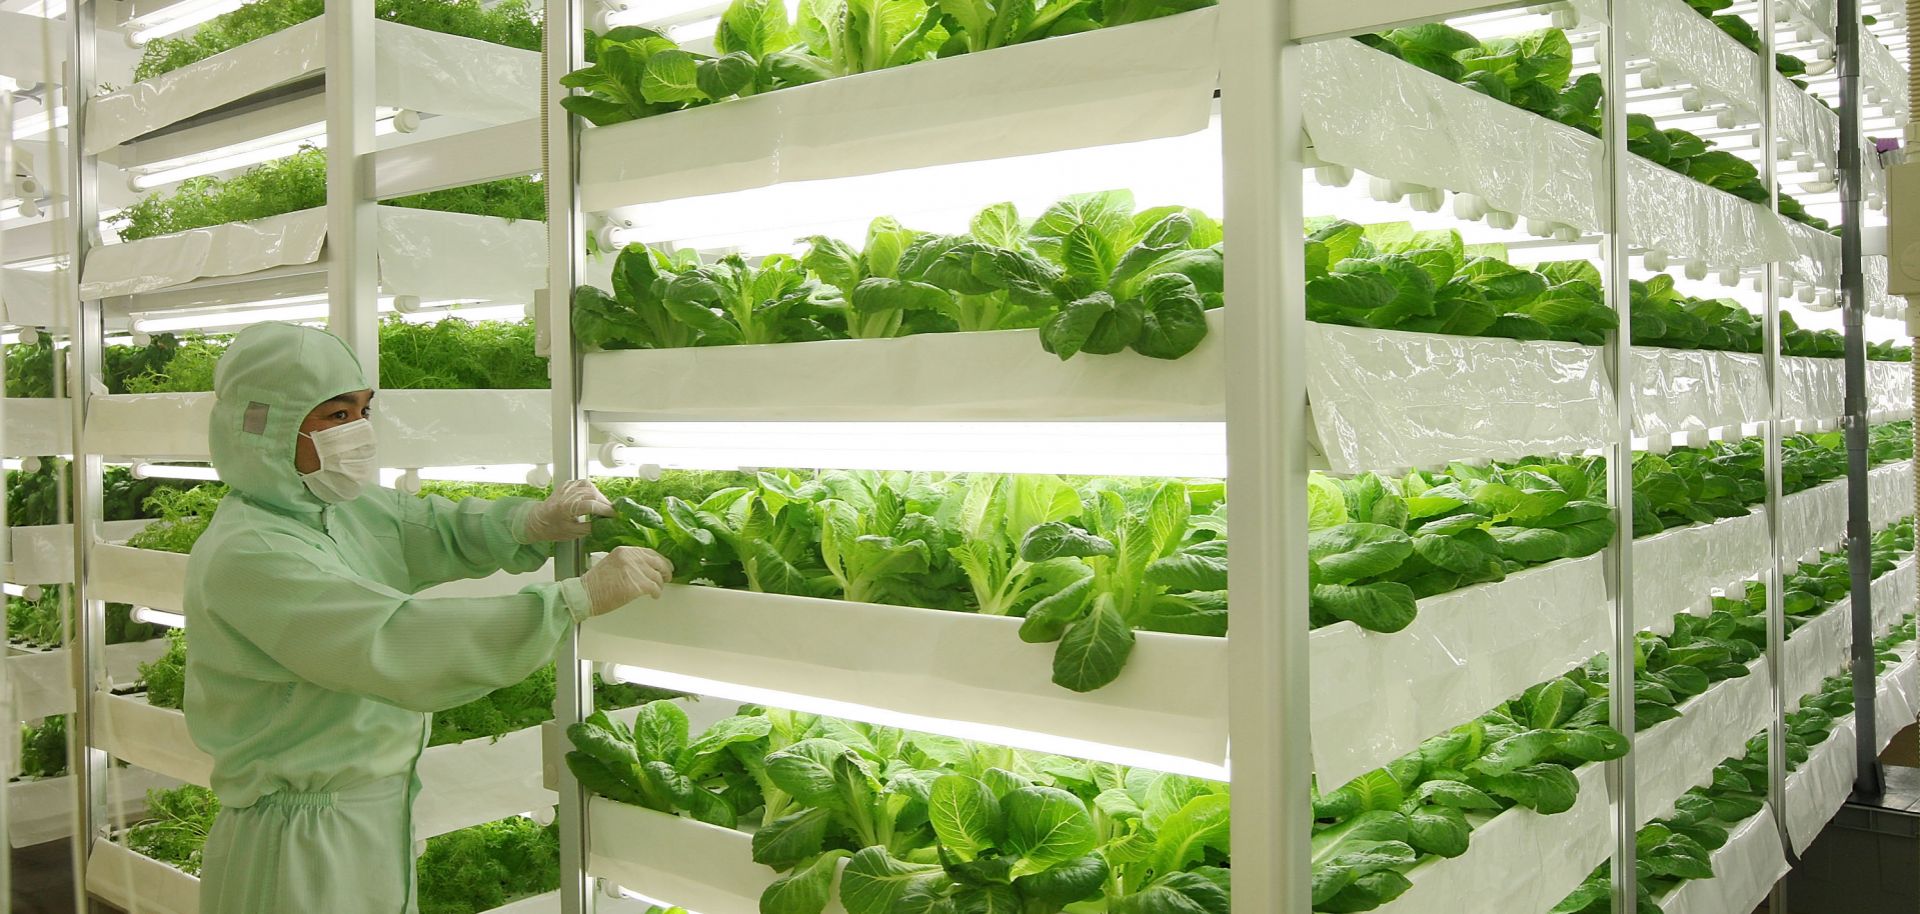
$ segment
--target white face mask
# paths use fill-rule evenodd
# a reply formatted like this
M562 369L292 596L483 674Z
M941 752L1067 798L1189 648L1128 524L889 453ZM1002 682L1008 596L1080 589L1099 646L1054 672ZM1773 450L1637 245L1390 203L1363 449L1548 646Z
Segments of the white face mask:
M375 452L375 433L370 421L362 419L306 435L313 443L320 465L319 469L301 477L307 487L316 497L329 504L338 504L351 501L358 497L366 487L377 484L379 470Z

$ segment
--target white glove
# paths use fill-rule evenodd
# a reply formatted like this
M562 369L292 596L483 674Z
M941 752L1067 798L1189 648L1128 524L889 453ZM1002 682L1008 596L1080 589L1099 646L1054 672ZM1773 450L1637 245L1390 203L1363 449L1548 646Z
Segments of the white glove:
M615 610L643 596L658 598L662 592L663 585L672 579L673 567L670 561L654 550L633 546L619 546L593 565L580 579L588 596L591 614L596 616Z
M590 480L576 479L567 482L556 489L550 497L529 511L516 539L524 544L578 540L591 531L591 522L579 520L583 516L613 516L615 512L610 502Z

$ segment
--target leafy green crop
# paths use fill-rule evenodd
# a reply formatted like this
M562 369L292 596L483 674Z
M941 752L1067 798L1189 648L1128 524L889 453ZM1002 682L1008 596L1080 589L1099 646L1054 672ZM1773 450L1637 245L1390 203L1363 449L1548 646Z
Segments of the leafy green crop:
M1206 335L1205 311L1221 306L1223 283L1220 225L1197 210L1169 207L1136 212L1130 192L1113 191L1069 196L1029 223L1008 203L989 207L974 218L966 235L938 235L913 231L884 216L869 227L865 251L823 235L804 239L810 247L798 260L777 254L752 264L735 254L706 265L690 252L672 254L633 244L616 259L612 294L586 286L576 291L573 324L583 344L600 349L660 348L902 336L921 333L1040 328L1043 347L1065 359L1081 352L1108 354L1130 349L1153 358L1174 359L1189 353Z
M805 0L793 17L782 0L734 0L719 21L712 55L688 51L655 30L632 26L587 35L587 66L568 74L561 83L585 93L563 99L564 107L593 124L604 126L846 76L1110 26L1123 25L1212 5L1215 0Z
M184 180L171 193L150 195L121 210L112 219L123 242L233 222L245 222L326 205L326 160L324 150L306 147L291 156L254 166L230 178L207 176ZM510 219L545 219L544 191L540 183L529 178L512 178L382 201L384 205L503 217ZM411 2L437 3L441 0L407 0ZM248 10L263 4L255 3L243 8Z
M28 723L22 726L21 737L20 776L26 778L42 778L63 776L67 773L68 765L67 717L63 715L49 716L38 723Z
M156 707L182 709L184 704L185 670L187 643L183 629L172 629L167 632L168 644L166 651L153 662L140 664L137 670L141 681L146 686L148 703Z
M64 369L64 361L56 362L53 340L43 334L35 344L13 343L3 345L5 370L4 383L5 396L11 398L50 398L56 396L63 383L64 370L56 375L56 364Z
M526 818L517 816L428 838L425 851L416 862L420 914L473 914L498 908L511 901L557 889L560 880L558 834L556 825L541 826Z
M748 708L696 735L677 706L660 701L644 707L634 729L600 716L569 728L567 764L585 786L608 798L729 827L755 820L753 859L781 874L760 898L762 914L818 914L835 895L850 914L905 914L912 910L1058 911L1084 902L1109 911L1224 911L1228 902L1228 804L1225 785L764 708Z
M548 665L517 684L494 691L479 699L432 715L429 745L439 745L483 738L496 738L553 719L556 690L555 669ZM602 711L630 707L677 694L668 691L623 683L606 683L596 678L596 707Z
M396 318L382 321L379 334L381 386L387 389L479 389L502 390L544 389L550 386L547 359L536 354L534 325L530 322L470 321L453 318L422 324L407 323Z
M39 599L35 600L8 596L7 601L7 629L9 638L13 643L45 648L53 648L62 645L67 587L50 585L42 587ZM160 628L150 624L132 621L130 605L121 603L108 603L105 607L105 627L103 637L106 644L128 643L148 640L160 634Z
M148 818L127 829L124 840L129 849L169 864L189 874L198 875L201 869L203 850L219 808L219 802L211 790L193 785L184 785L172 790L148 790Z
M159 518L128 538L127 546L186 554L190 552L194 544L212 522L216 510L228 491L225 485L218 483L204 483L189 489L157 488L147 500L146 507Z
M1315 226L1306 243L1308 318L1316 322L1383 329L1530 340L1553 339L1599 346L1617 321L1603 299L1598 271L1584 261L1542 264L1538 270L1520 269L1497 257L1469 253L1456 231L1414 231L1406 222L1364 226L1333 219Z
M147 80L320 16L324 11L324 0L255 0L233 11L220 15L183 36L158 38L147 44L133 74L137 81ZM541 50L541 25L537 14L522 0L504 0L496 4L483 4L477 0L376 0L375 18L533 51Z

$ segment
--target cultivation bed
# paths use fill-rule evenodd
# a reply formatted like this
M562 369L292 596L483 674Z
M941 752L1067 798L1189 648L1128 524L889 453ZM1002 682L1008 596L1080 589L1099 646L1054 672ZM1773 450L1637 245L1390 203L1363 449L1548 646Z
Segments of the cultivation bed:
M1573 809L1547 817L1523 808L1513 808L1473 830L1468 853L1455 859L1429 858L1406 873L1413 886L1397 899L1376 909L1384 914L1430 914L1441 911L1471 911L1475 914L1536 914L1550 909L1574 890L1611 851L1610 807L1604 765L1590 763L1576 772L1581 787Z
M1705 432L1717 428L1739 429L1743 423L1765 419L1770 409L1763 362L1758 354L1637 347L1632 350L1635 366L1633 401L1635 435L1655 440L1673 434Z
M377 272L382 296L413 295L427 300L462 299L516 303L531 303L535 291L546 286L545 225L538 221L383 206L377 208ZM327 213L323 206L245 222L228 223L98 247L86 258L81 292L88 298L107 298L155 292L205 280L248 275L270 270L320 273L324 268Z
M1636 735L1634 750L1637 757L1635 808L1641 825L1654 818L1672 813L1676 801L1692 787L1711 782L1713 769L1724 759L1744 754L1747 741L1755 734L1767 729L1774 710L1769 665L1764 657L1751 664L1748 676L1723 680L1677 707L1682 716L1660 723Z
M750 834L593 796L587 810L589 839L586 872L701 914L760 914L759 899L764 889L779 876L775 871L752 860L752 839ZM836 897L824 909L827 914L847 914Z
M1530 686L1566 672L1607 649L1609 630L1602 558L1598 555L1552 563L1515 573L1502 582L1476 585L1418 601L1419 613L1409 628L1390 634L1368 632L1346 621L1310 633L1313 765L1319 784L1336 786L1413 750L1421 741L1474 718Z
M88 104L85 153L97 155L127 142L294 83L316 80L325 70L326 19L323 15L165 74L98 96ZM374 21L375 105L457 117L486 124L505 123L537 116L539 103L539 53L379 20ZM258 108L248 108L233 116L250 119L259 117Z
M1742 123L1759 123L1762 91L1754 54L1681 0L1635 0L1625 5L1621 23L1622 39L1631 58L1652 60L1666 86L1690 84L1704 96L1704 101L1725 101L1739 113Z
M12 561L7 580L12 583L27 585L43 585L72 583L74 534L71 524L17 526L9 529ZM124 540L149 524L150 520L104 521L99 526L102 536L109 540Z
M1769 531L1764 509L1756 509L1747 515L1667 530L1633 541L1633 601L1636 629L1663 634L1671 632L1675 615L1685 612L1703 616L1711 608L1711 592L1726 589L1763 571L1769 561Z
M1782 523L1779 550L1783 561L1795 562L1815 552L1837 548L1845 536L1848 512L1846 480L1839 478L1781 498ZM1913 512L1914 470L1911 459L1877 466L1869 471L1869 514L1872 527L1879 531Z
M1840 238L1805 225L1788 221L1785 225L1792 254L1781 262L1781 277L1799 282L1811 284L1819 288L1837 292L1840 284L1841 256ZM1812 304L1816 299L1801 299L1802 304Z
M1658 901L1664 914L1749 914L1765 900L1777 880L1783 877L1789 870L1772 809L1763 807L1760 813L1732 828L1728 842L1710 856L1714 878L1684 882Z
M10 781L4 786L8 805L8 841L12 847L20 848L70 837L75 805L72 778L62 777ZM115 768L109 775L109 804L105 811L112 816L136 817L145 814L147 790L176 788L180 782L166 776L136 768Z
M1180 136L1207 128L1218 74L1217 9L1208 8L1165 18L821 82L715 105L582 131L579 176L582 208L587 211L770 186Z
M89 573L90 597L108 602L119 602L173 612L183 612L188 556L184 554L136 548L114 543L99 543L92 550L93 563Z
M72 448L71 426L72 401L61 398L8 398L0 407L7 420L0 428L0 454L10 457L51 456L70 452Z
M389 390L380 392L373 419L383 464L400 468L502 464L542 464L551 462L551 393L545 390ZM211 392L95 396L92 400L84 441L89 454L208 461L207 429L214 401Z
M1050 682L1054 645L1022 643L1015 618L689 586L670 586L663 599L642 601L582 624L579 648L583 659L635 667L644 681L726 699L791 706L795 695L819 699L799 709L1097 759L1114 759L1221 778L1227 750L1227 709L1217 700L1227 687L1227 639L1143 632L1118 680L1103 688L1082 695ZM1131 757L1132 753L1151 753L1153 762Z
M1803 853L1847 799L1853 788L1855 737L1854 718L1849 716L1836 724L1828 740L1814 748L1808 760L1789 776L1787 785L1784 820L1796 854ZM1905 647L1907 660L1882 674L1876 699L1877 710L1888 703L1882 699L1897 692L1901 694L1904 708L1912 710L1916 679L1916 671L1910 644ZM1899 731L1886 725L1893 721L1877 720L1876 735L1882 747ZM1886 717L1885 712L1876 714L1877 719Z
M51 74L56 85L65 78L66 37L57 19L51 23L44 17L15 12L0 11L0 76L28 86L46 82Z
M1319 159L1381 177L1478 196L1494 209L1587 234L1600 230L1602 209L1595 190L1603 159L1600 140L1489 97L1356 42L1329 40L1302 48L1302 74L1309 84L1338 88L1304 95L1305 126ZM1782 218L1763 208L1636 157L1627 163L1628 233L1635 245L1677 259L1698 259L1714 271L1784 260L1791 254Z
M1789 696L1803 696L1816 690L1824 678L1842 673L1849 661L1852 642L1850 598L1843 598L1797 629L1786 642L1783 693ZM1913 611L1916 594L1916 559L1909 555L1894 569L1872 581L1872 600L1875 631L1886 631L1906 613Z
M13 716L20 720L33 720L49 716L70 713L75 709L69 655L65 649L28 649L15 647L4 660L5 673L13 696ZM105 652L107 673L114 684L129 684L138 680L138 665L154 661L166 650L166 638L156 638L147 641L108 645Z

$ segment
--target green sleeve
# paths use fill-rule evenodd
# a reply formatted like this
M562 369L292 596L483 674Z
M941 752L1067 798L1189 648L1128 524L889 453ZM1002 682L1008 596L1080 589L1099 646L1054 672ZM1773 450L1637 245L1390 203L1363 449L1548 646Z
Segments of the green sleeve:
M328 689L361 695L419 712L443 711L520 681L551 661L565 631L589 614L586 593L577 580L532 585L515 594L472 598L424 598L411 596L353 572L350 556L333 556L293 537L268 534L232 539L207 568L203 585L209 622L232 630L295 676Z
M400 518L402 556L416 591L451 581L484 577L503 570L517 574L539 570L552 556L552 544L519 544L514 534L537 503L523 498L480 499L471 497L456 503L440 496L415 497L395 492Z

